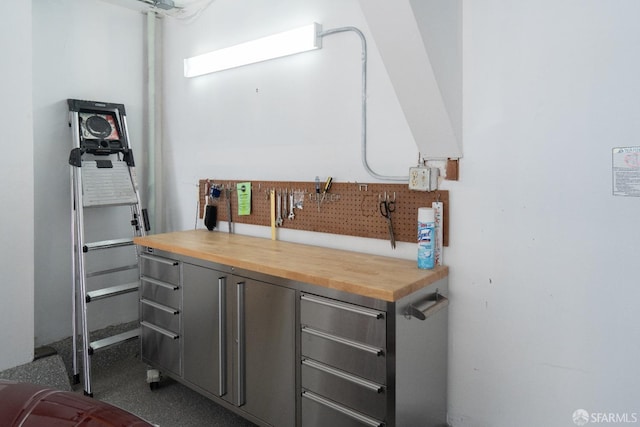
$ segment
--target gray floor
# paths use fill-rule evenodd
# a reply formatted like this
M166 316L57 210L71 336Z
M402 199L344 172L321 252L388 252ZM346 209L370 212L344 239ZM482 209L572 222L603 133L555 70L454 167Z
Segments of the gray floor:
M162 427L201 427L205 426L220 427L256 427L249 422L182 385L170 379L162 379L159 388L152 391L146 381L146 365L139 360L139 341L134 341L99 352L92 356L92 390L95 398L122 408ZM50 344L50 348L40 349L35 353L37 358L41 352L42 357L26 365L0 372L0 378L46 385L50 387L83 393L83 384L72 385L70 379L72 371L71 364L71 339ZM102 331L108 335L112 331Z

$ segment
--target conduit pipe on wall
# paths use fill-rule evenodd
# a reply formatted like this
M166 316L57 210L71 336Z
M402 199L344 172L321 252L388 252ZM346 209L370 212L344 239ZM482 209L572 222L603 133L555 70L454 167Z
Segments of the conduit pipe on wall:
M156 13L153 11L147 11L147 32L146 36L147 48L147 148L146 187L146 194L150 226L154 227L157 209L156 210L155 190L155 167L156 163L155 152L156 139L155 130L155 100L156 96L155 89L155 74L156 68L155 49L155 27ZM153 231L159 231L154 229Z
M363 33L356 27L349 26L347 27L342 27L321 31L317 36L324 37L333 34L352 31L356 33L361 38L362 52L362 84L361 107L361 152L362 162L365 169L372 177L382 180L401 181L409 181L408 176L388 176L379 174L372 170L367 161L367 48L366 39Z

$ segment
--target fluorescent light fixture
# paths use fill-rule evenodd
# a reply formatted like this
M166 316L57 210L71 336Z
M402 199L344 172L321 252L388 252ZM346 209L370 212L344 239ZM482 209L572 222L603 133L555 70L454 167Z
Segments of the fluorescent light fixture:
M314 23L306 26L218 50L189 58L184 60L184 77L193 77L281 57L316 49L321 48L321 39L318 35L321 30L321 24Z

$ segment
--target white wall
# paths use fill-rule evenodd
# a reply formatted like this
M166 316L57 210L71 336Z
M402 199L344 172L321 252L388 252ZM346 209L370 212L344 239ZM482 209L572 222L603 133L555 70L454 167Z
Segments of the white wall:
M450 417L454 426L571 426L573 412L580 407L590 412L640 413L638 379L640 375L640 324L638 266L640 199L612 197L612 147L640 145L639 59L638 55L640 2L632 1L537 1L513 2L487 0L464 2L464 158L461 164L461 181L451 186L451 246L446 255L451 268L450 365Z
M71 335L71 290L70 182L68 159L72 145L68 119L67 99L72 98L125 104L134 154L139 170L144 162L142 149L144 118L144 14L96 0L61 0L55 1L33 0L33 81L35 196L35 342L40 346ZM137 314L135 296L127 295L110 308L93 310L91 329L136 319Z
M0 212L0 226L2 237L0 248L0 258L2 262L2 279L0 283L0 343L0 371L33 360L34 305L34 275L33 266L34 252L33 235L34 203L33 154L31 68L31 2L13 2L3 6L0 30L0 44L2 77L0 81L0 122L3 130L2 147L5 159L0 176L5 185L0 186L0 198L5 206Z
M165 21L165 153L167 230L194 228L198 179L210 177L228 179L313 181L317 174L323 180L330 175L338 182L353 181L366 182L371 180L362 165L360 156L361 56L360 38L352 32L323 37L323 49L194 79L183 78L183 58L317 21L326 29L354 25L369 34L357 1L327 0L306 1L284 0L272 2L217 0L191 26L169 20ZM417 162L418 152L372 39L369 36L368 99L369 164L376 172L386 175L407 175L409 166ZM325 237L295 234L281 229L283 238L309 241L319 238L324 245L329 244ZM373 246L390 253L388 242L359 242L361 248L369 250ZM352 244L355 240L331 237L331 245ZM235 231L261 234L269 231L238 227Z
M637 264L640 200L611 197L611 147L638 144L638 100L640 67L636 52L640 31L636 23L640 5L632 0L606 2L601 0L529 1L511 2L484 0L464 3L463 39L464 147L460 181L444 183L451 192L451 245L444 253L451 270L450 353L449 405L451 424L457 427L479 427L572 425L572 413L580 407L592 412L640 412L638 384L640 365ZM355 1L272 2L217 0L193 25L165 22L165 159L168 230L193 228L198 178L313 180L314 175L333 175L337 181L371 181L360 165L358 150L358 46L348 35L326 40L320 51L190 80L182 78L182 58L316 20L328 28L352 24L368 31ZM389 174L400 174L415 161L415 149L374 47L370 42L370 109L371 164ZM283 238L410 258L415 257L415 245L402 245L391 254L387 242L300 233L282 233ZM267 235L263 229L238 227L235 231Z

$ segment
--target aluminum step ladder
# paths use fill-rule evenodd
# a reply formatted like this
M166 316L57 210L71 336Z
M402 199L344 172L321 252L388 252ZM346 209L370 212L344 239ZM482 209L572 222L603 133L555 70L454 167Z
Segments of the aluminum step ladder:
M144 236L148 230L146 211L141 208L132 150L130 146L124 105L118 104L68 99L69 122L72 132L73 147L69 155L71 190L72 275L73 288L72 297L73 375L74 383L79 384L78 353L82 354L84 395L93 396L91 385L91 356L97 351L137 338L139 334L139 327L92 342L90 337L89 314L98 315L100 310L105 311L106 303L101 303L99 307L94 306L94 301L111 299L109 303L118 304L116 296L139 291L138 254L133 242L133 236ZM82 348L78 348L78 339Z

